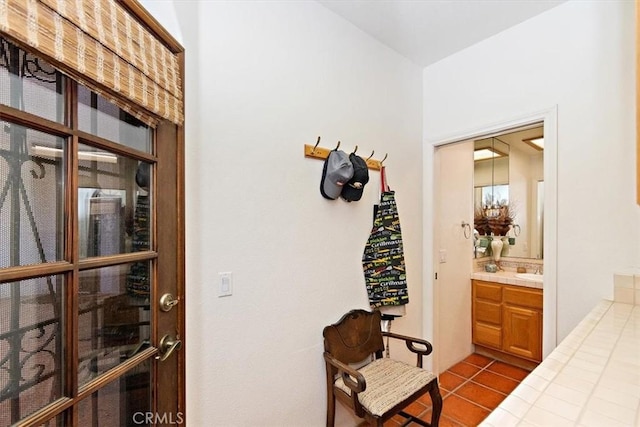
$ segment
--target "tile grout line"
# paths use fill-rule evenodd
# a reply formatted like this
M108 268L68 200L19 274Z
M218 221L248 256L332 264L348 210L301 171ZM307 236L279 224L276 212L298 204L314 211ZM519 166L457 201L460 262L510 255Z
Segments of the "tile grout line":
M581 421L587 410L587 404L594 396L599 384L601 382L606 370L610 363L614 352L631 318L634 310L630 310L624 322L624 325L620 329L619 333L612 347L612 349L602 370L599 375L597 382L588 395L585 405L580 411L575 422L577 423ZM585 341L596 329L597 325L596 324L589 334L576 350L574 354L578 353ZM600 414L615 421L619 421L610 417L605 414ZM638 410L636 410L636 420L638 417Z
M485 369L475 365L467 362L461 361L475 367L480 368L480 371L468 378L463 377L453 372L448 369L445 372L460 378L464 380L461 384L446 393L442 393L443 402L444 404L444 399L454 394L461 399L466 401L477 406L482 409L489 410L491 413L491 410L487 408L469 400L455 393L455 392L466 384L470 382L470 379ZM461 426L467 426L463 423L454 418L442 414L440 418L445 417L452 421ZM420 413L419 418L421 418L430 410L434 407L432 405L424 411ZM493 360L485 366L485 368L494 362Z
M448 369L444 372L448 372L451 374L461 378L464 380L461 384L450 391L450 394L452 394L460 388L464 386L466 383L471 381L471 379L478 375L481 372L485 370L487 366L491 365L494 361L495 360L493 360L483 368L480 367L467 362L464 362L464 360L458 363L466 363L477 368L481 369L470 377L464 377Z
M444 372L464 380L459 386L458 386L449 391L442 388L439 383L443 400L448 397L454 394L460 399L477 406L482 409L486 410L490 413L498 406L491 408L487 407L465 397L455 393L458 390L469 383L471 383L488 389L504 396L503 401L508 395L499 390L493 388L484 384L478 383L471 380L482 372L487 371L500 377L514 381L520 384L524 379L522 380L507 376L500 373L489 370L487 369L496 362L500 362L496 359L490 359L492 360L483 367L467 362L463 360L458 363L463 362L479 369L480 370L468 378L462 376L448 369ZM426 414L434 408L432 404L428 406L422 402L418 402L426 408L415 417L422 419ZM441 419L446 418L455 424L460 427L467 427L465 423L442 413ZM519 367L514 365L510 365L505 362L501 362L510 366Z
M488 364L482 368L476 365L466 362L460 361L481 369L478 372L467 378L449 370L444 371L463 379L465 379L463 383L456 387L449 393L453 393L463 386L468 382L473 382L473 383L484 387L494 391L498 392L507 396L508 394L481 383L476 382L471 380L484 371L485 371L503 378L517 382L518 386L524 379L518 379L504 375L500 373L486 369L496 362L498 361L494 359ZM527 377L532 371L528 371ZM511 366L516 366L514 365L508 365Z
M489 408L479 403L464 397L456 393L461 388L470 383L486 388L499 394L504 396L503 400L509 396L509 393L505 393L488 385L472 381L474 378L484 371L488 372L502 378L517 382L516 388L524 379L519 379L505 375L501 373L490 370L489 367L493 365L497 362L500 362L496 359L490 360L490 362L483 366L479 366L472 363L467 362L463 360L461 361L477 368L480 370L468 378L466 378L448 369L444 372L449 372L449 374L456 376L464 380L461 384L450 391L446 396L447 397L453 394L459 398L480 408L489 411L489 413L493 412L499 405L493 408ZM528 371L527 376L533 371ZM508 363L502 362L510 366Z
M577 325L574 331L580 328L588 331L581 331L584 335L578 338L577 341L570 350L571 358L573 358L587 340L590 335L594 332L600 323L600 321L606 317L613 306L611 302L602 312L594 316L594 320L593 324L589 325L585 323L586 317ZM511 414L518 418L521 423L524 419L531 411L555 379L568 365L566 360L559 369L558 367L550 379L542 377L545 381L544 387L539 392L537 397L531 403L526 402L528 406L525 412L519 416L507 410ZM588 410L586 404L580 411L575 421L573 421L576 425L583 418L583 414ZM587 402L591 399L595 391L591 389ZM601 373L596 385L600 382L603 373ZM564 342L560 342L556 347L557 348ZM616 344L620 337L618 336L616 340ZM610 354L607 361L608 363L611 356ZM565 418L560 415L554 414L562 418ZM629 321L627 317L625 324ZM571 421L566 418L566 420Z
M476 376L485 371L490 372L494 372L488 370L488 367L494 364L498 360L494 359L478 371L478 372L467 379L458 387L455 389L457 390L467 384L472 383L486 388L504 395L503 401L506 395L500 391L479 383L472 381ZM458 394L455 395L460 398L476 405L481 408L488 410L490 413L496 408L489 408L482 405L478 402L473 401L462 396ZM469 363L469 364L480 368L479 366ZM452 395L453 393L456 391L452 391Z
M572 359L587 339L596 328L600 322L607 314L613 305L611 301L601 313L594 314L593 318L588 319L594 323L588 326L587 317L590 317L591 313L580 322L579 322L574 331L580 329L580 332L585 335L578 339L578 343L573 344L573 347L570 351ZM523 414L518 416L507 410L510 414L518 418L519 422L522 422L527 415L532 409L545 391L552 384L554 379L562 372L567 365L567 361L564 361L562 367L556 371L551 379L544 378L546 383L538 395L531 404L527 402L529 406ZM585 409L583 407L578 416L578 420L580 420ZM557 343L556 348L560 347L564 343L564 339L561 343ZM591 311L593 312L599 307L597 306ZM589 399L593 393L592 389Z
M490 386L472 381L476 376L485 371L506 379L512 380L519 385L524 379L516 379L488 369L492 365L499 360L493 359L483 367L478 366L472 363L461 361L477 368L480 368L480 370L468 378L466 378L449 370L445 371L460 378L465 379L460 385L456 387L447 394L447 397L454 394L459 398L486 410L490 413L498 407L489 408L475 401L465 398L455 392L469 383L472 383L488 389L504 396L503 401L508 395L499 390L495 389ZM513 366L508 364L506 365Z
M453 427L461 426L459 427L466 427L464 424L455 419L441 413L440 417L440 421L444 418L446 418L456 424L457 425ZM432 410L432 406L428 407L418 415L416 417L422 420L424 416L426 416L429 411ZM429 422L430 424L430 419Z

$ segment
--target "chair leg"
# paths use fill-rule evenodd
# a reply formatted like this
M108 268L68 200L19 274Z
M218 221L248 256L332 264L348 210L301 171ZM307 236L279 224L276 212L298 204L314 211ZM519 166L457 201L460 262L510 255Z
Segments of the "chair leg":
M432 386L429 392L432 401L433 409L432 408L431 425L433 427L439 427L439 421L442 409L442 397L440 393L437 379L435 379L432 384Z
M326 427L334 427L335 423L335 395L331 392L329 390L327 398L327 414Z

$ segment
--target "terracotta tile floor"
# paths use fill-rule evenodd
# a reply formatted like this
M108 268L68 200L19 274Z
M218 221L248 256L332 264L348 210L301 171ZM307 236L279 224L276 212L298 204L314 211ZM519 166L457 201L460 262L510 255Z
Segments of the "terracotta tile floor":
M511 365L477 354L472 354L439 375L439 383L443 400L443 407L440 423L440 427L466 427L477 426L529 373L527 370ZM427 393L418 401L408 407L405 411L428 422L431 420L431 401ZM400 425L405 419L397 415L384 425L392 427Z

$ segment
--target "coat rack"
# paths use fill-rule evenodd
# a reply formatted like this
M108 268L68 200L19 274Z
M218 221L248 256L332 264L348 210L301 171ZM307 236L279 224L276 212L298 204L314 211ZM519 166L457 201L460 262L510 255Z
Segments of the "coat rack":
M319 147L320 139L319 136L315 145L305 144L304 149L304 153L305 157L318 159L323 160L328 157L330 152L334 150L322 147ZM367 158L364 159L367 165L368 169L379 171L384 161L387 157L386 153L382 160L372 159L375 151L372 151L371 155ZM357 144L352 153L356 153L358 147ZM340 140L335 148L337 150L340 146L340 142Z

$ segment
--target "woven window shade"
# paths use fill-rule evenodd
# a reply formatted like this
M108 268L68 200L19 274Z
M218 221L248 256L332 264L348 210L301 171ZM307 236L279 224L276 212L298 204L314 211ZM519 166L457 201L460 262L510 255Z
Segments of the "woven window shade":
M155 125L154 114L181 126L184 121L184 109L179 60L170 50L114 0L0 0L0 31L33 48L63 71L145 122ZM152 113L147 115L118 98L122 97Z

